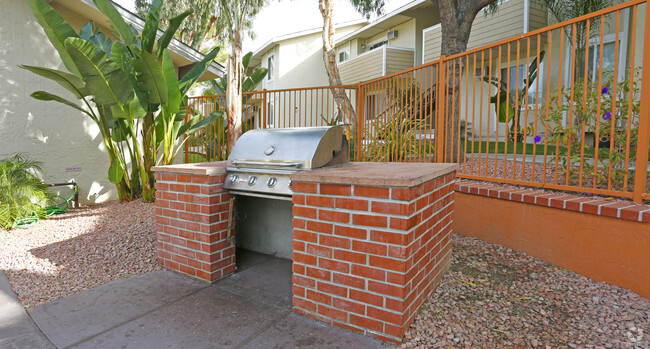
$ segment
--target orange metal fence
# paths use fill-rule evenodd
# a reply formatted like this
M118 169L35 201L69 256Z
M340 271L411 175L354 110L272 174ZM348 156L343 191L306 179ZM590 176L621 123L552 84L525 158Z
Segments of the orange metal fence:
M633 0L613 7L469 51L356 85L278 90L246 93L243 99L245 128L298 127L339 123L347 126L350 133L352 158L358 161L419 161L456 162L460 164L459 177L496 182L632 198L638 202L650 198L648 167L650 136L650 68L650 45L644 45L650 34L650 23L644 21L650 13L645 0ZM186 145L186 162L226 159L227 155L224 126L222 121L191 136ZM187 115L206 114L223 107L223 96L190 98Z
M243 131L261 128L277 128L319 126L338 124L350 129L350 120L355 120L357 85L345 86L347 85L332 87L321 87L255 91L243 93L242 108ZM189 136L185 144L185 162L196 162L225 160L228 156L227 141L227 118L219 118L215 123ZM224 112L225 104L225 95L220 95L195 97L189 98L186 119L199 115L207 116L212 112Z

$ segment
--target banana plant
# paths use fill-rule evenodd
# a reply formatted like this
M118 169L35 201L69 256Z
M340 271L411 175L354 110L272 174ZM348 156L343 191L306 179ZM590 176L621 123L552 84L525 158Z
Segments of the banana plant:
M519 131L519 126L515 121L516 110L521 109L530 88L533 86L538 74L537 67L537 56L530 64L528 68L528 77L523 79L521 91L517 88L516 92L509 91L510 87L508 82L501 81L500 78L484 76L482 80L493 85L497 88L497 92L490 99L490 103L494 105L495 111L499 122L506 123L510 123L510 136L513 137L516 133L519 138L523 138L523 136ZM539 61L541 62L545 55L545 51L541 51L539 55Z
M211 112L210 115L212 119L216 118L214 126L215 134L213 139L208 141L205 147L208 160L213 161L225 159L227 156L227 150L225 146L227 142L227 117L225 112ZM268 68L259 68L249 75L245 74L242 78L242 109L247 109L252 95L243 93L254 91L268 74ZM225 95L227 83L226 76L223 76L219 79L210 80L211 86L214 91L209 91L210 94ZM243 71L247 73L254 52L248 52L242 59ZM251 129L252 125L248 122L242 122L242 134ZM221 107L221 101L218 97L215 101L215 110L227 110Z
M111 42L92 22L83 27L79 34L44 0L29 0L32 11L60 56L68 72L52 69L24 65L20 67L56 82L82 101L84 108L71 100L43 91L34 92L31 96L37 99L62 103L81 111L90 117L99 127L110 161L108 179L117 186L121 201L141 196L146 201L153 200L154 187L151 167L156 164L171 164L182 145L178 141L182 136L192 133L219 117L218 115L203 119L197 116L185 123L183 110L187 100L187 93L190 88L207 69L218 53L218 47L211 52L179 81L167 48L180 24L192 11L187 11L170 20L167 30L156 40L160 20L159 13L163 0L154 0L146 19L141 35L124 20L110 0L92 0L97 8L107 16L117 38Z

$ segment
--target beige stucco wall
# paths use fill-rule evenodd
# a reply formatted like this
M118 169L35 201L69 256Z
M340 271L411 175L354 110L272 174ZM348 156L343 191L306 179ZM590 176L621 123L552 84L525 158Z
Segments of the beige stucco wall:
M73 96L57 84L18 67L18 63L65 70L56 51L51 45L41 28L33 17L27 1L21 0L5 0L0 13L0 157L4 158L16 152L20 152L42 162L45 173L44 180L49 183L75 180L80 186L80 198L83 203L94 203L117 199L117 195L113 185L107 180L108 159L97 127L87 116L71 108L55 102L41 102L30 97L31 92L43 90L74 100ZM66 172L66 167L82 167L80 172Z
M312 33L280 41L268 47L260 56L260 66L267 68L269 56L274 55L275 66L273 76L265 79L258 89L279 90L326 86L330 83L323 63L322 38L321 31ZM268 117L273 114L275 127L314 126L323 125L325 121L334 115L333 98L331 93L328 89L297 92L281 92L268 94L267 102L272 100L274 104L267 104L267 108L273 108L275 112L268 112ZM337 28L335 34L335 39L346 35L359 28L362 24L356 24Z

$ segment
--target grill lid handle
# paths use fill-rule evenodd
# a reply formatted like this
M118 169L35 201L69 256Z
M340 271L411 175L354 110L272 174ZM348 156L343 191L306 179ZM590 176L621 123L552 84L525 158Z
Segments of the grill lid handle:
M285 167L293 167L298 168L302 167L302 162L273 162L255 161L233 160L231 160L231 164L238 167L241 166L262 166Z

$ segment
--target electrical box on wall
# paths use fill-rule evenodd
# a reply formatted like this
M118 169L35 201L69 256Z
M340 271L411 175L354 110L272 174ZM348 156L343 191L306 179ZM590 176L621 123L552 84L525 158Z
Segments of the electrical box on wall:
M395 39L398 37L398 31L396 30L390 30L392 31L388 31L387 38L388 40Z

